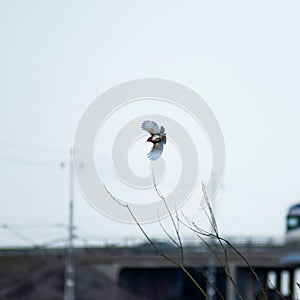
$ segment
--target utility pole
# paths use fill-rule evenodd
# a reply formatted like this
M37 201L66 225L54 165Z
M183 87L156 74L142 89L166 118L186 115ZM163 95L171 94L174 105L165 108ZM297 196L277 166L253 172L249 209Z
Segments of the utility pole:
M209 258L207 274L207 291L208 299L211 300L215 300L216 298L216 271L214 253L211 251L214 251L215 246L213 241L210 242L211 249L209 253Z
M69 165L70 171L70 178L69 189L70 187L69 195L70 199L69 200L69 224L68 229L69 233L68 240L68 247L66 255L65 275L64 296L64 300L75 300L75 277L74 260L73 253L74 247L73 243L74 233L74 182L73 156L73 149L71 149L70 154L70 161Z

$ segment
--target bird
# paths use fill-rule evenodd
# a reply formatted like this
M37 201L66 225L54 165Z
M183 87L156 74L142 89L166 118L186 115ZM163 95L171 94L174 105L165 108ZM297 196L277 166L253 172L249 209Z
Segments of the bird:
M151 134L151 135L147 140L147 142L152 142L153 146L151 150L147 155L148 159L154 161L156 160L162 155L164 146L165 145L167 140L165 130L163 126L159 127L156 122L148 120L147 121L143 121L141 128Z

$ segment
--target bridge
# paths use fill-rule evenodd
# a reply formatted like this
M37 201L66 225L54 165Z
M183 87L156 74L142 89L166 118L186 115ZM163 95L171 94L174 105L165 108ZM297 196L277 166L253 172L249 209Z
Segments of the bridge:
M232 247L225 244L223 248L217 242L207 245L201 242L184 245L184 265L204 290L211 294L210 299L226 299L232 300L239 299L248 299L253 300L262 299L264 290L269 300L282 299L296 299L295 292L297 288L295 277L295 272L300 269L300 245L294 244L288 244L267 239L263 243L247 241L241 242L232 242ZM175 265L161 256L147 243L131 246L120 246L108 245L100 247L83 247L75 248L72 253L75 264L75 278L76 294L80 300L80 296L85 295L87 299L99 299L103 297L110 299L142 300L147 299L205 299L184 273ZM56 292L57 299L62 299L63 279L65 261L67 250L63 248L49 249L23 249L0 249L0 298L15 299L9 295L37 286L50 293ZM177 247L158 241L157 246L175 262L180 262L180 252ZM282 284L285 277L285 288ZM272 283L268 282L272 276ZM38 288L34 287L37 294ZM95 296L88 297L91 293ZM56 299L54 296L48 299Z

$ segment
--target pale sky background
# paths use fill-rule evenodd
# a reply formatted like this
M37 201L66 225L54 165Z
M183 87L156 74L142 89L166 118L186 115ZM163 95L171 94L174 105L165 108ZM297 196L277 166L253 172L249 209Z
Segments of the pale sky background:
M54 224L68 223L69 169L60 169L60 161L67 161L79 119L89 104L104 91L124 81L149 77L169 79L187 85L205 99L217 117L224 134L227 156L224 186L217 196L216 213L220 231L227 236L259 236L284 237L285 217L289 206L300 201L299 181L300 175L300 141L299 137L300 119L300 21L299 17L300 5L299 1L105 1L29 1L0 1L1 38L0 57L1 102L0 119L0 165L1 191L0 223L9 225L8 229L0 228L1 245L29 245L33 243L44 243L66 237L66 230ZM93 209L76 188L75 193L75 220L79 238L120 239L142 236L134 225L122 224L106 218ZM184 209L193 219L205 217L195 209L197 199L191 200ZM145 226L153 236L161 235L157 224Z

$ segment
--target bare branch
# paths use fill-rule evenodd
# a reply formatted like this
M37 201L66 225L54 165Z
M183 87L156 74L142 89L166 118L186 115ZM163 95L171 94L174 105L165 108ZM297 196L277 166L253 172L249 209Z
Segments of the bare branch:
M166 208L168 212L168 216L170 217L172 224L177 236L178 244L179 244L178 247L180 253L181 261L182 266L184 263L184 251L182 242L179 231L179 226L176 226L176 224L173 216L168 206L165 198L160 192L158 189L155 178L153 170L153 167L152 169L152 175L153 183L155 190L157 194L163 201ZM177 213L177 209L175 209L176 211L176 215L178 215ZM177 224L179 224L178 221Z
M206 299L208 300L208 296L207 295L203 289L191 274L185 267L182 263L179 263L173 259L168 255L162 251L150 237L146 232L133 213L128 204L121 203L117 198L113 196L106 186L105 187L106 191L107 191L111 198L115 201L120 205L128 210L131 216L144 236L152 247L156 250L156 252L168 261L173 264L180 268L189 278Z

